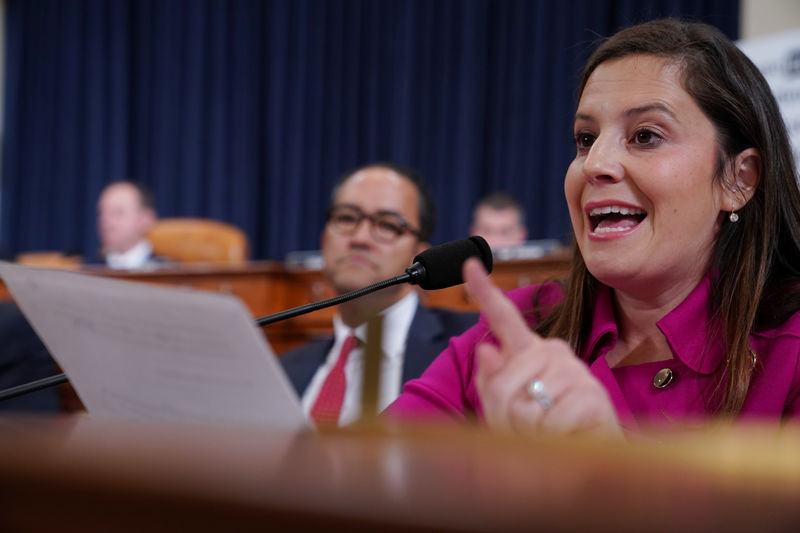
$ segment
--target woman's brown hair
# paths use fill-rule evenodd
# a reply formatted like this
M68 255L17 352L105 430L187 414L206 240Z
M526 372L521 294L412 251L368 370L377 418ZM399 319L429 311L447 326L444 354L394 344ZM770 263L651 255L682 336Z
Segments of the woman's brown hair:
M712 407L722 415L733 416L740 410L748 391L753 363L748 337L755 329L781 324L800 308L800 191L789 138L776 101L762 74L732 42L713 26L670 19L661 19L634 26L619 32L604 42L587 61L579 86L578 99L593 71L604 61L642 54L668 58L681 66L683 86L715 126L720 148L717 179L722 179L726 165L732 165L736 155L747 148L756 148L761 155L760 181L751 199L738 211L739 222L722 224L712 255L712 279L711 316L715 319L708 335L722 335L727 351L726 363L720 370L719 390L724 392ZM565 285L565 299L537 328L542 334L564 338L580 354L591 324L591 314L585 310L592 308L599 283L587 269L578 249L575 245L573 267Z

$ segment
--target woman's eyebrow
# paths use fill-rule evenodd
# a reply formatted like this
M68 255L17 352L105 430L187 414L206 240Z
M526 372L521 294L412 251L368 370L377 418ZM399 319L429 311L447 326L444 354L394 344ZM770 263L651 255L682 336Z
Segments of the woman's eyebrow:
M677 117L671 109L665 105L660 103L653 103L651 104L647 104L628 109L623 112L623 116L629 117L638 115L653 111L662 112L677 120ZM575 120L593 121L595 120L593 116L586 113L578 112L575 116Z
M629 109L624 112L623 115L628 116L638 115L649 112L653 111L657 111L662 112L668 115L673 119L677 119L676 115L670 108L665 105L661 103L651 103Z

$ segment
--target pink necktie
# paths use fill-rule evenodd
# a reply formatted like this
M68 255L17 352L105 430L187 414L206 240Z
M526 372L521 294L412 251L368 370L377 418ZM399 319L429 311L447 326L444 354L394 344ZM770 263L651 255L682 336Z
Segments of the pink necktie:
M310 413L312 419L318 424L337 425L346 390L345 365L350 354L358 343L358 339L352 334L344 340L340 354L336 363L329 373L324 382Z

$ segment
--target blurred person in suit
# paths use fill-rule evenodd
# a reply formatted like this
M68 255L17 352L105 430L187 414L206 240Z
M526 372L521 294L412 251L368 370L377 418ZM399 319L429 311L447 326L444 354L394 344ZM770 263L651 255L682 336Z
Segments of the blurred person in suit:
M141 184L130 181L117 181L111 183L104 188L98 200L98 216L97 221L101 255L100 262L113 269L140 269L147 268L163 263L163 259L154 256L152 244L147 240L147 234L158 219L152 193Z
M348 424L359 419L363 371L363 347L368 319L379 314L383 316L383 335L379 401L379 409L383 409L399 395L403 383L420 375L435 357L445 348L450 337L459 334L475 323L478 315L423 307L416 291L408 283L387 288L339 305L334 321L334 336L313 342L284 354L280 360L297 392L301 394L304 411L317 424ZM379 163L360 168L343 176L334 188L321 239L325 275L337 294L342 294L403 273L415 256L427 248L434 229L435 209L431 195L415 170L388 163Z
M101 256L88 263L104 263L112 269L138 269L147 268L164 261L153 256L153 249L146 236L157 219L152 194L141 184L128 181L118 181L105 186L98 200L98 230L101 246ZM58 370L48 351L15 303L9 301L0 303L0 391L56 374ZM0 402L0 410L53 412L61 409L58 388L51 387L43 390Z
M498 191L484 196L478 203L473 212L473 219L470 229L470 234L482 236L493 250L518 246L524 243L527 238L527 229L525 223L525 214L521 205L509 193Z

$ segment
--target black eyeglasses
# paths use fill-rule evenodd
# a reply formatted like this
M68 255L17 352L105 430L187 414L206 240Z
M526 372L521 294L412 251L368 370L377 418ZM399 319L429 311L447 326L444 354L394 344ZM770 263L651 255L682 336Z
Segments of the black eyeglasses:
M326 220L329 227L338 233L344 235L351 235L356 231L364 219L370 220L371 235L377 242L390 243L406 233L410 233L421 239L421 235L418 230L412 229L406 221L396 213L383 211L368 215L358 208L350 205L331 206L326 215Z

